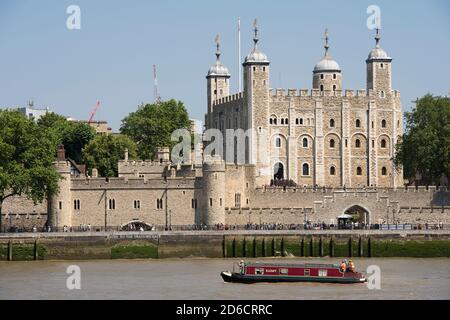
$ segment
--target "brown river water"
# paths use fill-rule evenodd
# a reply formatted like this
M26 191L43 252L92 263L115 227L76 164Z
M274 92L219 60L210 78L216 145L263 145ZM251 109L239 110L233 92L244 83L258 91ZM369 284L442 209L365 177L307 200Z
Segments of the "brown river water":
M369 265L378 265L381 271L381 289L368 289L366 284L317 284L313 283L243 284L224 283L220 276L220 271L232 269L232 263L239 259L190 259L134 260L68 261L4 262L0 262L0 299L217 299L259 300L268 299L450 299L450 259L388 258L359 259L354 258L358 271L365 271ZM81 274L81 289L69 290L66 285L67 279L70 275L66 273L67 267L72 265L79 265ZM338 259L327 258L295 259L283 259L283 262L306 262L339 263ZM277 260L271 259L257 259L272 262Z

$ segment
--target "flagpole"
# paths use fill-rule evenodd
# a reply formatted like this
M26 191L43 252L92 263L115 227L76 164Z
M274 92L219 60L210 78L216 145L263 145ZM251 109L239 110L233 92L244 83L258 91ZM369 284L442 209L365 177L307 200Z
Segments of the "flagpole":
M241 92L242 91L241 76L241 41L240 22L240 16L238 19L238 83L239 91L237 92Z

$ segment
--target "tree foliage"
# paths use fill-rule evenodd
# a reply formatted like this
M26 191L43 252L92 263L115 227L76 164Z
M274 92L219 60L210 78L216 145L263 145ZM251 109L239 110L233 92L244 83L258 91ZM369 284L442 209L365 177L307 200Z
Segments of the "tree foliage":
M24 195L31 199L36 203L41 202L48 196L58 192L58 182L60 175L56 172L52 166L55 151L53 137L49 135L48 131L39 126L33 121L28 119L19 112L15 111L4 111L0 110L0 231L1 229L1 208L4 200L15 195Z
M160 147L169 146L171 149L176 143L171 141L171 135L174 130L179 129L190 129L190 123L189 116L183 103L175 100L170 100L162 103L141 105L136 112L130 113L127 117L122 120L122 124L120 129L121 133L126 134L137 143L138 155L141 159L154 159L155 148Z
M89 124L85 123L69 121L64 117L53 113L48 113L38 120L38 125L49 132L53 142L55 153L57 145L63 144L65 148L67 157L71 158L77 163L83 163L82 154L82 148L86 145L95 137L95 130L89 126Z
M437 97L429 94L417 100L415 108L410 112L405 113L406 125L405 133L396 147L395 165L403 167L405 177L411 181L415 179L416 175L420 173L422 182L428 184L438 184L443 174L450 179L450 99L446 97Z
M83 157L88 168L91 174L93 167L97 169L100 176L106 177L117 176L118 174L118 161L124 158L125 149L128 149L130 159L136 158L137 154L137 146L130 138L124 135L98 135L86 145L83 150Z

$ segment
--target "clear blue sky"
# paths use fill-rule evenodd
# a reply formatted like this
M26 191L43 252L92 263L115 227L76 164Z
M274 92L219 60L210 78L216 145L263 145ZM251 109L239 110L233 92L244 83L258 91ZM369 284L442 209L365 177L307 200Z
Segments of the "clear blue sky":
M381 45L393 59L393 87L401 91L404 110L410 110L412 100L428 92L445 96L450 90L450 2L446 0L438 1L271 1L265 0L243 1L193 1L55 0L0 0L0 107L23 106L32 98L37 106L49 106L54 112L86 120L97 99L103 103L95 119L109 121L114 130L118 130L123 117L135 110L139 103L153 101L152 65L157 63L161 97L165 99L174 98L184 101L192 118L203 119L206 108L206 72L214 62L214 36L219 33L222 39L222 60L232 73L232 92L237 92L237 40L236 27L238 15L242 22L242 56L246 55L252 47L251 20L258 18L260 29L260 47L268 56L271 62L271 87L296 88L310 88L312 84L312 68L323 55L323 31L326 26L330 31L331 53L343 70L343 89L365 89L365 59L374 45L374 32L366 28L366 8L373 3L381 8L382 39ZM81 7L81 30L70 31L66 27L66 9L71 3Z

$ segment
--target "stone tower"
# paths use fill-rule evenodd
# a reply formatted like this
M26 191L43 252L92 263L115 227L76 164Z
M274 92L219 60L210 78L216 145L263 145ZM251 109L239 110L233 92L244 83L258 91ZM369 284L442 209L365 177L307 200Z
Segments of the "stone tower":
M248 155L248 163L256 164L257 171L257 175L264 175L264 169L268 169L267 159L262 159L257 151L257 146L268 146L270 137L268 137L269 129L269 105L270 101L269 90L270 63L266 55L258 49L258 27L255 19L254 26L254 47L250 54L247 55L243 64L244 82L244 98L248 107L244 112L244 120L246 124L245 130L251 129L250 143L246 147Z
M61 175L62 179L58 183L59 189L59 193L50 197L48 203L48 225L55 229L56 227L61 228L64 226L72 226L71 215L72 215L71 190L71 169L70 162L66 161L64 146L60 145L57 152L57 159L54 163L55 170Z
M221 223L225 225L225 162L218 156L210 158L206 158L203 167L203 177L204 185L203 183L204 196L203 203L204 211L203 224L210 226Z
M206 77L207 81L207 95L208 113L212 114L213 108L213 102L218 99L229 96L230 90L230 74L227 68L221 63L220 58L221 53L220 50L220 46L219 35L216 38L216 44L217 48L216 55L216 63L210 68ZM213 127L211 121L214 121L211 119L205 119L207 123L207 127Z
M329 52L329 42L328 44L329 37L327 29L325 32L325 54L322 60L317 63L314 69L313 74L313 89L318 89L321 91L331 91L342 90L342 79L341 70L338 64L331 56Z
M381 38L379 33L379 29L377 29L375 38L376 42L375 48L370 52L367 61L366 59L367 69L367 90L372 89L374 93L378 95L382 98L391 93L391 66L392 58L390 58L384 50L380 47L379 42Z

